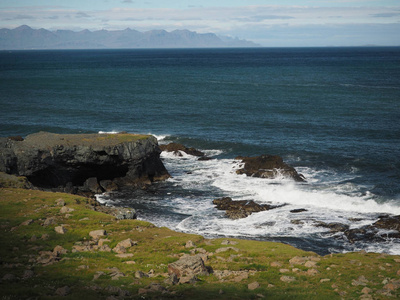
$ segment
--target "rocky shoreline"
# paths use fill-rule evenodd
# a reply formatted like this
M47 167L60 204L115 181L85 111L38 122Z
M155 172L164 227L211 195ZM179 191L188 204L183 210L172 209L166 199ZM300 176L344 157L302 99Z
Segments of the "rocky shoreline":
M0 173L3 184L8 181L19 187L64 192L91 197L99 193L116 191L127 187L144 189L153 182L164 180L171 177L160 159L161 151L171 152L178 156L185 154L195 156L200 160L212 160L199 150L175 143L159 146L157 141L153 136L122 133L118 134L87 134L65 135L40 132L28 136L24 139L19 137L0 138ZM400 216L382 215L372 224L353 229L349 224L337 223L326 223L316 220L311 220L313 226L327 228L326 234L346 239L350 244L359 241L384 242L394 238L400 238ZM280 176L285 177L300 183L306 181L305 177L283 161L281 157L274 155L262 155L254 157L236 157L235 161L241 161L237 174L268 179L273 179ZM225 210L227 218L234 219L246 218L254 213L274 209L281 206L266 204L259 204L251 200L234 200L228 197L212 200L218 210ZM129 219L136 218L136 212L132 209L120 207L106 207L93 200L92 205L94 210L105 212L114 216L118 219ZM291 222L295 224L301 224L307 221L300 218ZM301 213L307 209L295 209L291 213Z
M76 136L43 134L25 139L9 138L0 140L1 150L0 194L2 211L0 225L4 235L0 266L0 293L10 297L29 297L75 298L84 294L90 299L165 298L178 299L204 299L204 296L214 299L244 299L263 298L267 295L278 298L306 296L311 290L323 298L380 299L400 296L399 257L364 252L321 256L278 243L228 239L207 240L203 237L176 232L137 220L135 210L127 208L102 206L92 198L82 197L73 194L93 195L100 189L105 191L104 180L109 180L117 188L143 188L155 181L165 179L170 176L160 160L157 141L153 137L122 134L108 137L101 135L80 135L80 144L75 140ZM382 239L380 231L385 230L388 238L400 238L400 216L382 215L374 224L355 229L345 224L314 221L314 225L326 228L332 233L341 233L352 242L360 238ZM264 155L259 157L241 158L242 166L237 173L268 179L284 176L303 183L305 178L290 166L279 167L276 163L284 163L280 157ZM251 200L236 200L226 197L213 200L217 209L225 211L228 218L234 219L245 218L254 213L275 209L279 206L257 203ZM102 171L95 176L86 170L97 165L106 168L113 168L112 162L129 171L122 173L109 172L112 176L104 177ZM63 175L54 180L58 185L33 185L28 178L37 184L52 174L48 169L59 167ZM181 151L204 159L205 155L197 149L174 145L167 148L179 156ZM82 168L85 175L78 181L70 181L69 175L79 173ZM61 194L55 191L66 191L69 182L73 193ZM300 214L307 209L294 209L291 213ZM67 137L67 144L56 144ZM265 164L273 164L270 170ZM40 190L51 190L51 194ZM304 222L300 216L297 222ZM40 140L40 144L32 142Z

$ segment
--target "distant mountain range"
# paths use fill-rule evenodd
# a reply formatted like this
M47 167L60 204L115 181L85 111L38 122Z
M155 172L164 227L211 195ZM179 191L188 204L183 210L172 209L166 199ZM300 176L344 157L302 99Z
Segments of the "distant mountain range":
M0 29L0 50L7 50L38 49L95 49L118 48L195 48L218 47L258 47L261 46L249 41L224 37L219 37L212 33L201 34L187 30L176 30L169 32L162 30L154 30L143 32L130 29L111 31L104 30L94 31L85 30L77 32L68 30L63 30L51 31L44 29L33 29L26 25L13 29Z

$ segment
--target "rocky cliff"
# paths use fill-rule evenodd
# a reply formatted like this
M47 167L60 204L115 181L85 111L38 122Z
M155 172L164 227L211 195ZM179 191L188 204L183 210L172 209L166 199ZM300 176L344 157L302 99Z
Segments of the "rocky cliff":
M148 184L152 182L167 179L169 175L160 158L160 151L156 138L148 135L139 135L123 133L119 134L56 134L44 132L28 135L24 140L16 138L0 138L0 172L26 177L36 187L48 189L55 189L72 193L98 193L113 190L129 185Z

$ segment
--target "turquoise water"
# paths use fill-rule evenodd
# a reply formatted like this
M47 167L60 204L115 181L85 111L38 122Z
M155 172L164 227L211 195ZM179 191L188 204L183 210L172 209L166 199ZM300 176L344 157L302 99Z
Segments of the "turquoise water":
M400 214L400 48L281 48L237 49L125 50L37 51L0 51L0 136L25 135L42 130L61 133L116 131L154 134L160 138L160 143L175 141L207 151L216 157L214 161L200 163L189 157L182 160L163 154L164 161L174 177L153 196L141 195L136 202L123 195L124 202L137 207L144 217L160 224L184 231L213 235L217 233L254 238L278 239L297 245L299 237L309 233L304 249L322 240L322 246L342 251L351 247L324 236L312 227L292 228L283 220L291 217L285 210L260 216L271 219L282 217L272 226L260 230L256 228L262 220L247 220L240 229L237 224L227 224L210 203L215 196L226 195L238 199L254 199L260 202L288 203L292 206L308 207L310 214L302 217L312 220L321 213L332 221L347 219L362 212L365 223L372 222L381 213ZM247 178L239 182L228 170L237 155L259 155L265 153L279 155L306 175L308 184L294 185L284 181L271 185ZM214 214L222 218L201 227L200 219ZM396 245L378 245L372 250L400 251ZM165 205L163 213L154 214L154 200L159 208Z

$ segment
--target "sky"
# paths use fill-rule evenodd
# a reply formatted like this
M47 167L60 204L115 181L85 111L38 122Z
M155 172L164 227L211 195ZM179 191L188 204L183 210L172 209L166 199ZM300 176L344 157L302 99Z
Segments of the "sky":
M278 0L144 0L36 0L0 0L0 28L12 29L22 25L27 25L35 29L44 28L50 30L61 29L79 31L84 29L95 30L119 30L128 28L144 31L159 29L169 30L186 29L200 33L213 33L252 41L266 47L348 46L382 45L387 46L400 46L400 0Z

